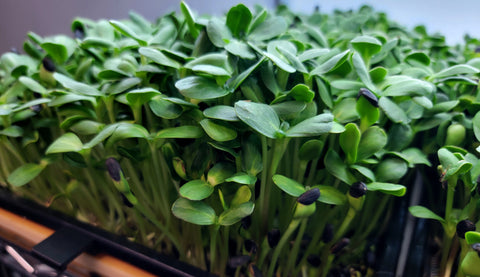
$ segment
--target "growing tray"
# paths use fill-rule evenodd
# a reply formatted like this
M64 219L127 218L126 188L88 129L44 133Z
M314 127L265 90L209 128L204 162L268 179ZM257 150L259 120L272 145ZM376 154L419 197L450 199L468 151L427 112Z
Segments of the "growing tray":
M29 272L16 261L6 249L7 246L14 249L20 256L36 267L44 268L48 266L52 272L50 276L213 276L206 272L170 257L165 256L144 246L131 242L124 238L79 221L25 199L17 197L0 188L0 270L7 268L23 276L42 276L36 272Z

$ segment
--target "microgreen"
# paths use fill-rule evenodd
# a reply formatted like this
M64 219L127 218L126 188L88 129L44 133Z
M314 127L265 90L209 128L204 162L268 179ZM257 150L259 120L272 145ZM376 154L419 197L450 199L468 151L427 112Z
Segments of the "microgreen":
M480 70L480 61L475 51L478 41L466 37L465 46L448 47L441 36L431 35L419 27L411 32L365 6L357 11L301 15L280 7L274 11L237 4L223 16L200 17L182 0L179 13L166 14L153 23L134 13L126 20L93 20L78 18L71 23L75 39L65 35L45 37L30 32L24 46L25 54L5 53L0 57L0 186L80 218L88 218L94 224L170 254L178 253L180 259L220 275L227 275L227 265L236 267L239 275L257 274L295 276L307 271L313 276L326 276L339 265L370 266L357 258L372 253L367 244L378 240L386 216L391 214L393 196L402 197L413 188L412 174L420 169L437 166L446 190L446 200L431 207L413 206L408 210L417 217L436 220L444 233L442 248L442 273L453 264L459 264L464 272L474 272L475 256L467 244L478 243L478 232L465 232L465 242L453 240L457 222L479 221L475 210L478 194L480 120L480 100L477 87ZM426 181L434 193L429 199L445 197L435 177ZM462 251L457 263L449 248L458 249L458 243ZM255 251L243 249L243 241L256 246ZM193 238L192 243L184 243L187 236Z

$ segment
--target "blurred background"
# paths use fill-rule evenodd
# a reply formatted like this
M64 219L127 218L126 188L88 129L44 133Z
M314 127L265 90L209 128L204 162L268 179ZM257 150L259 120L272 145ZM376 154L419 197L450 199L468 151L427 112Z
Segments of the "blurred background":
M317 0L225 0L218 1L212 0L186 0L187 4L198 14L223 14L232 6L241 2L251 7L256 3L272 9L279 4L286 4L294 10L299 12L310 13L317 5L322 12L329 13L336 9L346 10L351 9L357 10L363 4L370 5L379 11L386 12L389 18L407 27L412 28L419 24L425 25L429 33L438 32L446 36L447 43L452 44L463 43L463 36L467 33L474 37L480 37L480 18L477 14L480 10L480 0L458 0L454 1L438 0ZM128 17L128 11L133 10L139 13L148 19L153 20L166 13L179 10L179 0L140 0L136 1L128 0L88 0L76 1L54 0L0 0L0 54L8 51L13 47L20 49L28 31L32 31L42 36L57 34L71 34L70 23L76 16L94 19L106 18L111 19L122 19Z

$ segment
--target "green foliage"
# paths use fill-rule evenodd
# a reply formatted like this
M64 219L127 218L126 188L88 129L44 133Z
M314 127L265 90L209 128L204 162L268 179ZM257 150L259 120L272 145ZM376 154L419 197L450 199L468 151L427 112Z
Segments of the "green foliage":
M44 37L30 32L24 46L25 54L5 53L0 57L0 186L78 217L91 219L96 225L165 251L176 250L182 259L204 268L202 261L210 260L212 273L224 276L230 252L228 241L254 240L259 246L258 252L250 254L264 274L294 276L303 270L313 276L327 276L330 267L352 264L364 266L358 258L365 250L365 239L378 236L383 217L391 213L390 196L403 196L413 188L412 173L429 167L438 168L439 176L426 181L433 194L427 199L441 199L430 208L415 206L409 209L414 216L440 221L447 238L453 237L453 225L468 217L477 221L476 208L479 167L480 109L478 40L466 37L465 45L450 47L440 35L430 35L421 26L411 31L389 20L387 16L367 7L354 11L325 14L298 15L284 7L271 11L238 3L223 16L198 16L182 0L179 13L168 13L152 23L132 12L127 20L92 20L77 17L71 26L76 38L63 35ZM283 232L282 244L292 242L290 256L262 244L269 230L276 228ZM333 255L329 250L346 234L350 235L352 250ZM319 236L330 223L338 232L332 242L322 243ZM301 195L320 191L316 204L304 205L296 201ZM117 172L122 179L111 179L106 161L118 159ZM350 188L365 183L368 193L358 198L351 196ZM308 265L306 254L322 255L322 265L316 268ZM304 236L313 240L300 251ZM441 192L439 178L446 183L446 193ZM195 239L191 244L183 243L186 235ZM248 273L245 266L237 270L241 276Z

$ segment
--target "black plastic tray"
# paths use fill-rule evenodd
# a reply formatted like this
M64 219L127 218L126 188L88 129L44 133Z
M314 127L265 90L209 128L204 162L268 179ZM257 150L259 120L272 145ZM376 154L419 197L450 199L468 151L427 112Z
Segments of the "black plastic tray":
M82 237L86 240L91 240L88 249L84 250L88 253L104 253L125 261L135 266L158 276L215 276L193 266L179 261L173 258L162 255L155 251L146 247L132 242L123 237L116 235L79 221L58 212L39 205L33 202L13 195L4 189L0 189L0 207L52 229L56 231L60 230L74 230L76 237ZM45 261L49 264L55 266L55 261Z

